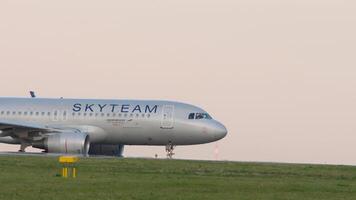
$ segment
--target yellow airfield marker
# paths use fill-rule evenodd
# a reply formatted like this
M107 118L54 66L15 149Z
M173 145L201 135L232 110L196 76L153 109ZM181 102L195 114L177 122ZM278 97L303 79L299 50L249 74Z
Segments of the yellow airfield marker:
M79 160L79 158L75 156L61 156L60 158L59 156L59 161L62 165L62 177L64 178L68 178L69 174L68 172L72 171L71 172L72 177L75 178L77 177L77 170L75 165Z

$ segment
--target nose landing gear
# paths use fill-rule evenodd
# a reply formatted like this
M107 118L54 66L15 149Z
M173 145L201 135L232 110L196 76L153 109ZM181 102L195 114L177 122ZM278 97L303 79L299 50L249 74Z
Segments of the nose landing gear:
M172 159L173 158L173 154L174 155L176 154L173 152L175 148L175 147L170 141L170 143L166 145L166 149L167 157L168 159Z

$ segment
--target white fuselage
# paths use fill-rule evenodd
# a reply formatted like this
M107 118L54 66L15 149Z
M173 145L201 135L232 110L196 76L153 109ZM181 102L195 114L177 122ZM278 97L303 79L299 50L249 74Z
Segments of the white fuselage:
M94 144L112 144L135 145L166 145L170 143L177 145L188 145L208 143L221 139L227 134L226 128L218 122L210 118L206 112L198 107L182 103L167 101L116 100L65 99L18 98L0 98L0 120L21 124L39 124L49 128L78 131L87 133L90 137L90 142ZM0 142L13 143L19 143L19 138L0 134ZM2 127L2 132L5 132L6 127Z

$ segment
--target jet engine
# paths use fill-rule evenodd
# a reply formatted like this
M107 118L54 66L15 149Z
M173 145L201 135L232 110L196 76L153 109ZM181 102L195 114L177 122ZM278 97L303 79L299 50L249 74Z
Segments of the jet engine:
M123 157L124 145L119 145L101 144L91 144L90 146L89 155L99 155L110 156L119 157Z
M90 145L89 136L84 133L64 132L62 133L57 133L51 134L43 140L37 144L32 145L35 148L44 149L46 152L51 153L78 154L88 155L88 153Z

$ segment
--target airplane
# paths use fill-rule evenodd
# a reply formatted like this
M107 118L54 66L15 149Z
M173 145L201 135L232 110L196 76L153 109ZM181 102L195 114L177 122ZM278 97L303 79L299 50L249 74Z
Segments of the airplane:
M196 106L172 101L150 100L110 100L90 99L38 98L31 92L32 98L4 97L0 98L0 143L20 145L20 152L24 152L27 147L42 149L44 153L90 155L123 156L124 145L138 145L165 146L169 159L174 155L173 151L176 146L204 144L220 140L228 134L225 126L211 117L207 112Z

